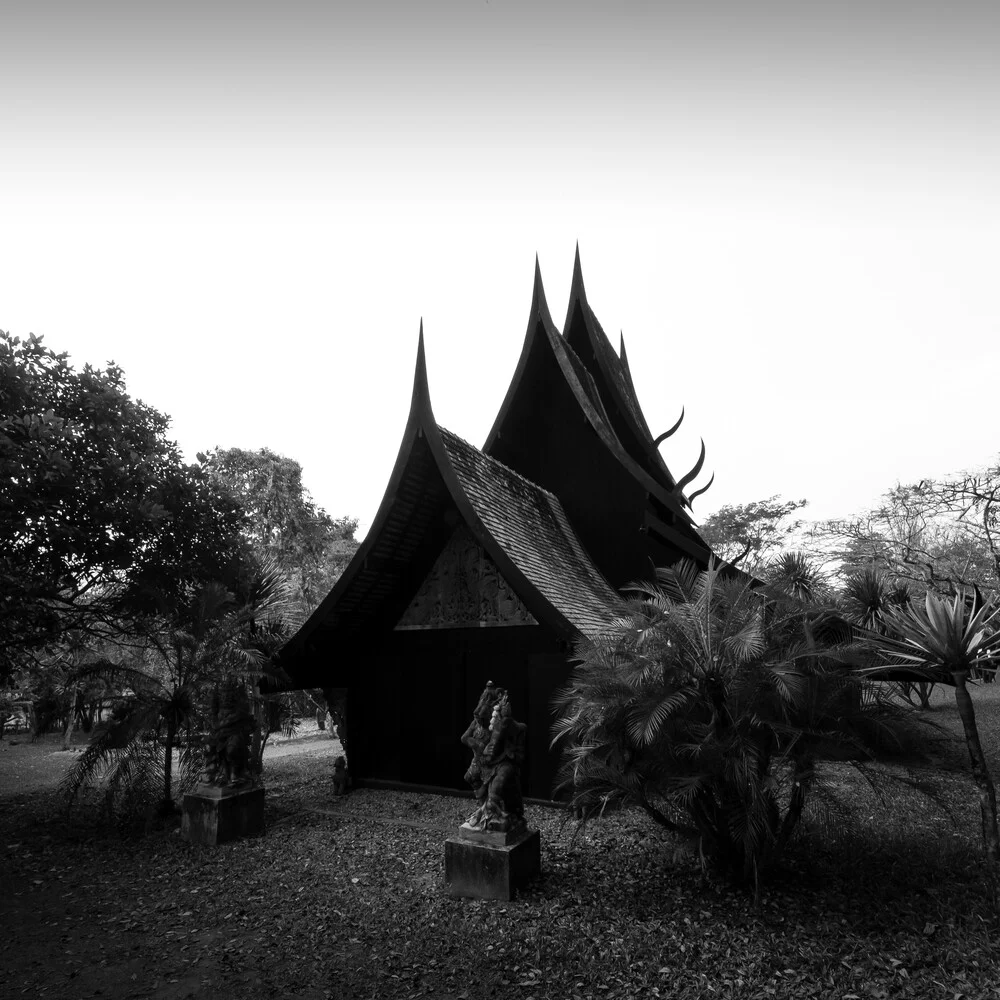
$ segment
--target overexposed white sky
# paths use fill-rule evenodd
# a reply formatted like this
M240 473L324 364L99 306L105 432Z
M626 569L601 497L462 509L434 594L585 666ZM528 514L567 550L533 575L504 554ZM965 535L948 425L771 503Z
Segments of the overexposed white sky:
M641 401L654 435L687 409L684 427L663 449L676 476L691 467L703 436L716 483L695 505L696 515L775 494L809 499L811 517L844 516L865 506L893 484L989 462L1000 450L995 388L1000 361L1000 5L993 3L683 3L409 2L83 4L41 1L5 11L0 41L0 327L21 336L36 333L79 365L114 360L124 368L131 392L172 417L173 434L188 457L213 446L268 447L299 460L314 497L333 515L374 516L395 458L408 408L418 328L423 317L432 398L439 423L481 445L513 374L527 322L536 252L554 318L562 323L577 240L591 305L614 343L622 330Z

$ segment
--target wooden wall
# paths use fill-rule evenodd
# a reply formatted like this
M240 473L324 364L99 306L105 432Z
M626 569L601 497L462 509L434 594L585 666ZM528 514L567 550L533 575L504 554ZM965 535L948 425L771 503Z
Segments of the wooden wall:
M552 717L550 707L553 692L569 679L568 651L542 626L523 626L393 632L377 650L357 654L350 671L348 710L352 774L358 779L370 778L467 790L463 777L472 754L460 741L487 680L508 689L515 719L527 724L528 755L521 783L525 796L551 798L557 758L549 749Z

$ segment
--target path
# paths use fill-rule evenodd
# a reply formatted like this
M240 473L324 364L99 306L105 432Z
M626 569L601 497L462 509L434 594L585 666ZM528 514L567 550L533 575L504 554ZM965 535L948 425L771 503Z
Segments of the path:
M86 735L79 731L74 734L74 744L69 751L62 750L62 733L50 733L33 742L27 734L7 735L0 743L0 799L56 788L86 745ZM331 738L328 731L319 731L314 720L300 724L294 738L271 737L265 747L264 762L293 755L318 756L334 755L341 752L339 742Z

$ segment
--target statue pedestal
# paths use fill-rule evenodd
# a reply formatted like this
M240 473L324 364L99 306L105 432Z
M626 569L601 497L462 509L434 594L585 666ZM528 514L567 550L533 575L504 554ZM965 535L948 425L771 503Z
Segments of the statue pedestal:
M512 900L515 886L521 885L540 873L540 835L537 829L524 831L511 840L509 834L467 830L463 826L456 837L445 841L445 876L447 892L453 896L481 899Z
M186 793L183 798L182 837L193 843L215 845L241 837L261 835L264 831L264 807L265 795L263 786L252 788L235 788L200 785L194 793Z

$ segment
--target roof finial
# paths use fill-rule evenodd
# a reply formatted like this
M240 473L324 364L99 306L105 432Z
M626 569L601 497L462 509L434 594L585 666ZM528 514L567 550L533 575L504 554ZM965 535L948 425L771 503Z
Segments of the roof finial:
M532 298L530 310L529 324L533 324L536 320L540 319L549 325L553 325L544 290L540 268L538 254L536 254Z
M571 306L574 300L579 299L586 304L586 294L583 280L579 241L576 244L573 272L571 284L570 299Z
M418 338L418 344L411 401L411 415L419 409L426 415L432 417L425 354L424 341L423 322L421 317Z

